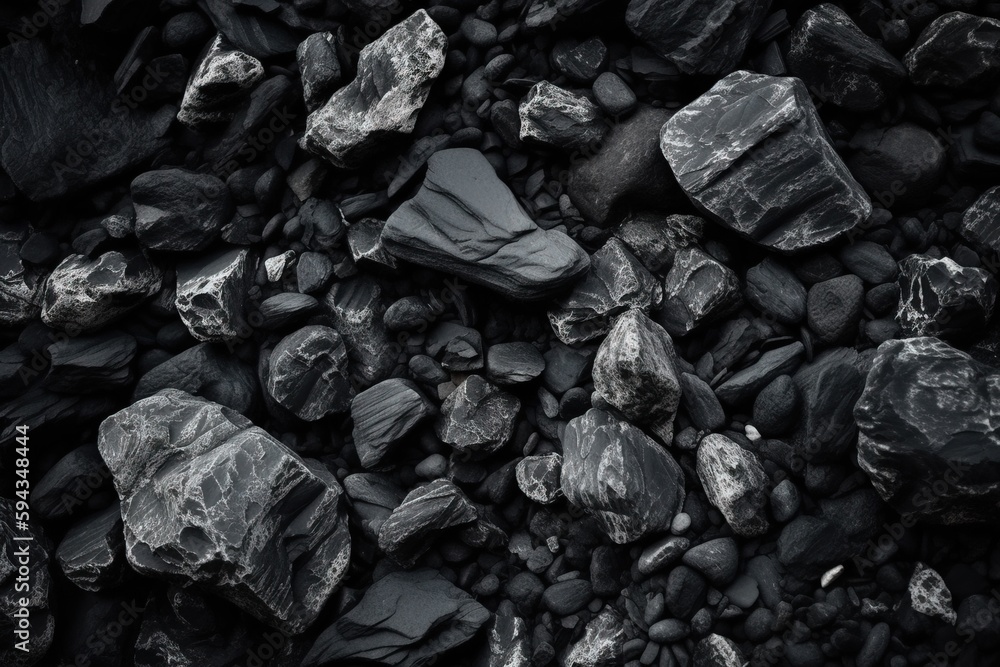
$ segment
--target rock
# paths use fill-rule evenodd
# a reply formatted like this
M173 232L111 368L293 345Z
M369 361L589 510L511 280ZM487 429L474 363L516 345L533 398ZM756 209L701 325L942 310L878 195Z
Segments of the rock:
M719 509L734 532L744 537L755 537L765 534L770 527L765 510L768 502L768 491L769 479L756 455L722 435L710 434L701 441L697 454L697 472L710 503Z
M979 250L993 256L1000 252L1000 186L995 186L986 190L964 213L960 229L961 235Z
M41 662L52 644L55 626L55 616L50 610L50 594L53 583L49 570L49 541L35 522L26 528L17 526L18 516L15 501L3 497L0 502L0 566L2 589L0 597L0 628L9 639L0 647L0 661L12 667L28 667ZM27 614L29 626L23 627L14 613ZM24 577L20 583L29 582L27 587L17 585L17 577Z
M629 423L617 420L607 412L591 408L584 416L570 420L563 441L563 463L560 486L570 504L589 510L614 543L624 544L658 532L667 532L674 516L680 508L684 495L684 478L680 467L667 451Z
M421 9L408 18L392 27L362 50L357 67L357 76L351 83L337 91L324 106L309 115L305 134L300 143L303 148L323 157L337 167L346 168L358 167L394 141L412 133L419 113L427 99L431 85L443 69L447 46L447 38L438 25Z
M135 233L141 245L149 249L171 251L199 251L207 248L232 217L234 210L231 197L224 183L214 176L181 169L167 169L143 173L131 182L131 192L136 213Z
M867 191L871 197L885 208L917 206L925 202L932 192L938 187L947 164L946 147L938 136L923 128L911 123L903 123L886 128L862 129L851 138L850 147L855 151L847 158L846 163L852 175Z
M679 560L689 547L691 542L686 538L671 535L653 542L643 550L637 562L639 573L645 576L649 576Z
M744 658L737 645L732 640L714 633L702 639L696 644L692 658L694 667L741 667L744 663Z
M487 456L498 452L510 439L513 434L521 404L518 398L501 390L477 375L470 375L442 404L440 417L436 425L438 437L457 451L475 457Z
M300 323L319 308L320 304L318 300L312 296L293 292L283 292L267 298L261 302L257 310L258 318L255 318L260 329L268 331L276 331L285 329Z
M800 498L798 490L794 483L790 479L785 479L774 487L770 499L772 512L776 521L780 523L785 523L794 517L799 510L800 502Z
M548 351L543 354L546 364L542 377L544 386L558 396L585 382L597 349L591 347L579 349L572 348L556 341Z
M666 216L647 213L641 213L629 217L617 227L613 232L648 270L652 272L668 271L673 265L676 253L680 250L697 244L703 236L705 221L696 216L678 214Z
M562 463L562 457L559 453L539 456L528 456L518 461L516 468L516 479L518 486L528 499L534 502L542 504L550 504L556 501L560 494L560 479Z
M817 246L842 236L867 219L872 209L870 200L829 143L826 133L802 81L739 71L722 78L712 89L672 116L661 129L661 148L680 184L690 198L714 220L764 246L782 252L793 252Z
M423 569L411 572L392 572L377 580L368 588L358 604L321 632L302 663L303 667L319 667L323 665L372 662L399 667L417 667L445 652L470 640L491 617L490 612L466 593L432 570Z
M789 439L800 455L815 463L833 463L842 461L850 450L855 440L856 424L853 415L854 407L864 388L864 372L856 352L849 348L834 348L815 357L813 361L802 366L792 377L801 401L800 419Z
M829 519L815 516L800 515L786 524L778 538L777 547L778 559L791 575L804 580L818 580L824 572L852 556L852 549L844 532L838 524Z
M838 255L840 262L852 273L856 275L869 284L878 285L893 282L899 271L896 261L884 246L874 242L861 240L853 242L842 249Z
M961 339L979 335L985 328L992 315L998 289L997 280L984 269L961 266L949 257L938 259L925 255L910 255L900 262L900 300L896 318L905 337L932 336Z
M106 391L131 384L134 379L131 364L137 350L137 340L131 335L115 332L105 332L98 335L59 339L45 350L49 357L49 371L44 382L50 390L66 393L88 393L94 391Z
M686 412L693 425L701 431L711 431L720 429L726 424L726 414L710 385L698 376L690 373L683 373L679 376L682 390L682 402Z
M691 618L699 608L705 605L708 585L704 577L693 569L685 565L677 565L671 570L664 588L666 608L673 617L680 619L687 620Z
M918 562L910 579L908 589L909 600L914 610L927 616L937 617L949 624L954 625L957 619L957 615L952 605L952 595L944 581L937 572L923 563Z
M616 119L622 118L635 110L638 102L635 94L623 80L616 74L612 72L601 72L593 83L592 91L599 106L608 114Z
M764 436L782 435L795 426L798 417L801 400L797 387L790 376L782 374L769 383L756 397L753 404L752 423Z
M861 279L854 275L850 274L812 285L808 293L807 306L809 327L819 341L828 344L844 343L856 336L864 305L864 287Z
M317 252L304 252L299 257L296 267L296 278L299 291L308 294L320 292L328 287L335 274L335 269L332 261L324 254Z
M128 563L141 574L196 583L209 589L271 626L297 635L314 621L346 572L350 555L350 535L340 502L341 489L334 476L318 466L310 466L273 437L232 410L170 388L110 416L101 424L98 447L114 478L121 503Z
M348 410L354 397L354 391L349 372L346 346L337 331L329 327L318 325L304 327L282 339L271 352L265 385L269 395L283 407L304 421L317 421L327 416Z
M251 331L245 319L245 305L256 265L256 260L248 248L235 249L221 250L180 264L177 269L176 305L178 313L192 335L200 341L216 341L233 342L247 336Z
M592 83L599 77L608 60L608 48L600 38L593 37L577 44L575 40L560 41L553 50L552 55L553 64L558 71L564 74L570 79L580 83Z
M304 99L308 111L313 112L327 102L340 86L342 75L342 69L336 52L337 40L332 32L318 32L310 35L300 43L296 51L296 57L301 75Z
M704 575L712 585L719 587L724 586L732 581L737 573L739 562L739 552L735 541L731 538L717 538L692 547L684 555L682 559L683 563Z
M241 414L248 414L255 404L258 388L257 375L254 370L233 355L224 353L222 346L202 342L174 356L153 368L142 376L136 386L132 398L133 402L149 397L166 388L177 389L223 405Z
M716 393L723 404L733 406L748 402L753 399L771 382L779 376L791 373L800 365L804 347L800 341L782 347L766 351L752 365L737 372L716 388Z
M1000 469L1000 451L992 425L998 406L995 396L998 372L973 360L970 356L932 337L889 341L880 345L854 413L859 430L858 461L882 497L897 510L934 523L957 524L994 521L1000 488L992 471Z
M620 663L626 636L623 620L611 605L605 605L598 614L586 626L583 636L569 647L561 663L562 667L611 667Z
M441 361L442 366L447 370L458 373L466 373L481 370L483 366L482 337L477 330L446 321L438 323L428 334L425 349L428 355Z
M372 473L356 473L347 476L344 480L344 490L351 502L349 510L351 518L371 541L377 543L379 531L383 523L403 501L406 495L405 491L399 488L387 475Z
M824 3L805 12L796 24L791 37L791 47L788 54L788 64L792 74L802 79L821 101L827 101L849 111L864 112L874 110L885 104L906 79L907 72L901 63L883 48L881 44L865 34L843 10L831 4Z
M806 314L807 291L792 271L783 264L771 257L767 258L747 271L744 295L749 303L766 316L773 316L776 320L785 324L796 324L802 321Z
M657 149L657 138L659 130L672 115L670 111L641 105L638 110L627 119L614 125L602 141L602 149L574 156L569 167L567 190L570 199L589 224L601 227L613 226L632 210L672 213L672 205L683 202L683 195L666 161Z
M31 39L8 45L0 57L0 88L4 91L0 107L0 166L21 192L34 201L47 201L80 192L94 185L144 164L167 146L166 136L175 115L176 107L164 106L154 112L142 107L127 109L111 80L90 65L59 54L42 39Z
M554 614L561 617L568 616L579 611L587 605L593 597L593 593L590 582L584 579L570 579L553 584L546 589L541 600L544 607Z
M355 264L364 267L370 267L375 270L382 269L395 269L397 265L394 258L386 250L382 241L382 232L384 228L384 222L373 218L366 218L352 224L347 231L348 246Z
M487 377L492 382L502 385L514 385L533 381L541 375L545 368L545 359L534 345L526 342L512 342L494 345L489 347L486 354Z
M524 16L524 26L530 30L536 30L546 27L554 27L568 19L585 16L588 12L603 4L607 0L531 0Z
M868 634L862 646L857 655L856 663L858 667L876 667L880 663L885 652L888 647L891 637L891 633L888 623L882 622L875 625Z
M315 197L309 197L299 209L299 216L303 229L302 241L310 249L316 251L329 251L338 247L341 240L348 231L343 219L341 209L331 201ZM358 221L359 225L365 226L364 221Z
M494 289L503 295L516 300L537 300L549 297L576 281L590 266L584 250L562 232L542 230L529 218L512 193L498 178L486 158L476 150L457 148L437 152L429 159L427 175L423 186L414 198L402 204L389 218L383 232L383 240L389 252L399 258L419 265L454 274L468 281Z
M384 315L388 306L378 281L368 274L335 283L323 300L323 306L329 315L330 323L344 339L351 364L351 372L356 389L364 389L388 378L396 365L399 349L392 343L384 323Z
M483 667L531 667L531 638L529 634L528 626L524 619L518 616L515 606L508 600L502 600L489 627L487 652L489 656Z
M434 413L434 407L411 381L395 378L382 382L358 394L351 403L351 415L354 423L353 432L354 445L363 466L370 469L378 467L396 444L406 439L423 420Z
M249 7L258 7L263 11L246 11L244 6L227 2L226 0L202 0L200 7L207 12L212 22L228 41L238 48L261 60L278 55L294 54L300 38L291 27L283 21L269 15L263 10L268 10L272 13L277 8L264 0L251 0Z
M566 344L585 342L601 336L609 331L616 316L633 308L647 311L661 301L662 289L655 277L646 270L618 239L612 238L592 256L590 273L566 295L558 299L548 313L548 318L557 337Z
M626 22L630 30L659 56L671 62L684 74L717 76L729 73L742 58L751 37L768 13L770 1L730 0L718 6L705 5L692 0L666 5L650 0L630 0L626 14Z
M568 151L592 151L594 146L599 146L608 129L599 109L587 99L545 81L541 81L532 88L519 106L520 128L520 140L533 141Z
M625 417L639 424L647 424L666 443L672 442L673 422L681 396L681 387L677 365L677 355L670 337L665 330L638 310L631 310L619 317L598 350L593 369L594 388L607 402L623 413Z
M102 500L107 501L110 488L111 476L95 445L83 445L72 450L52 465L41 479L35 484L31 494L32 508L36 515L45 520L56 520L66 518L81 510L95 509L89 506L94 500L96 507Z
M9 230L0 234L0 325L11 327L22 326L37 318L41 311L42 299L46 285L45 280L37 279L29 272L19 255L19 250L24 239L18 231Z
M58 546L55 555L60 568L67 579L84 590L98 591L113 587L121 582L126 572L126 560L122 518L119 504L115 502L112 506L73 525Z
M55 328L78 332L88 332L97 330L137 307L161 290L162 272L139 252L132 250L121 251L111 250L93 259L78 255L70 255L58 265L49 277L45 288L41 317L46 324Z
M918 86L930 86L959 90L976 91L994 85L1000 80L1000 60L995 49L996 38L1000 33L1000 20L977 16L958 11L954 11L939 16L922 31L913 46L907 53L904 60L911 81Z
M669 333L675 336L684 336L703 325L730 315L742 305L740 281L734 272L697 247L688 247L677 252L672 267L665 279L663 304L658 312L657 319Z
M264 77L264 68L258 59L233 47L220 33L207 48L196 65L186 88L177 117L178 121L189 127L196 129L207 124L231 121L236 113L236 106L247 98L252 90Z

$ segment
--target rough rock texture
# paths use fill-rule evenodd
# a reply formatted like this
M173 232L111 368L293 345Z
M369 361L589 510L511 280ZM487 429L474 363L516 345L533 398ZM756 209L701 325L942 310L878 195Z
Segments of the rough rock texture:
M139 252L111 250L93 259L80 255L70 255L57 266L46 283L41 316L43 321L50 326L75 332L96 330L135 308L160 290L163 273Z
M964 238L978 249L994 256L1000 252L1000 186L995 186L986 190L965 212L963 216L960 231Z
M565 667L612 667L621 661L626 637L623 620L611 605L605 605L599 613L587 625L583 636L569 648L561 664Z
M620 421L607 412L591 408L585 415L571 420L567 426L563 442L563 464L561 474L561 485L564 495L571 504L588 510L615 543L624 544L655 533L668 531L675 514L679 511L684 495L684 478L680 466L665 449L628 422Z
M913 47L907 52L904 61L912 82L921 86L931 86L972 91L996 84L1000 77L1000 56L996 49L996 42L1000 35L1000 21L994 18L981 17L958 11L942 14L922 31Z
M540 456L528 456L517 462L516 470L516 480L519 488L531 501L543 504L549 504L555 502L561 493L560 480L562 461L562 456L558 454L549 454Z
M416 196L399 207L389 218L383 232L383 239L389 252L399 258L423 266L455 274L471 282L489 287L510 298L520 300L536 300L548 297L576 281L589 267L588 255L571 239L561 232L541 230L529 217L483 155L474 149L449 149L435 154L428 160L428 170L423 186Z
M864 306L864 286L862 280L854 274L848 274L813 285L808 292L807 303L807 320L810 328L823 343L832 344L844 343L854 339L857 334L857 328Z
M657 319L669 333L675 336L684 336L701 326L731 314L742 305L740 280L734 272L697 247L689 247L677 252L672 266L665 279L663 303L657 314Z
M235 104L245 99L264 76L264 68L258 59L233 47L220 33L202 55L187 85L177 117L178 121L194 129L209 123L228 122L235 116Z
M705 221L697 216L676 214L665 216L652 213L640 213L629 217L614 229L614 233L647 269L655 272L670 269L679 250L696 245L704 233Z
M271 397L296 416L306 421L316 421L332 414L348 411L354 392L349 373L347 350L341 337L337 331L329 327L318 325L304 327L285 337L276 345L269 358L266 388Z
M427 98L432 84L443 69L448 40L439 26L421 9L405 20L395 25L362 50L355 79L351 83L337 91L324 106L309 115L305 134L301 140L302 147L325 158L337 167L355 168L393 141L410 133Z
M593 375L595 389L609 403L637 424L647 424L666 444L672 441L673 421L682 395L677 366L677 356L670 334L638 310L631 310L619 317L599 348L594 362Z
M906 79L906 69L881 44L862 32L846 13L834 5L825 3L806 11L798 21L792 34L788 61L791 73L802 79L819 100L829 102L847 110L863 112L876 109L884 104Z
M599 145L609 128L599 109L586 98L554 85L546 81L541 81L532 88L519 106L520 128L521 141L533 141L570 151L581 151Z
M384 323L384 317L388 305L379 282L368 274L337 282L330 290L322 302L329 315L330 323L344 339L351 364L355 387L364 389L388 378L397 361L395 347L390 339Z
M854 412L860 432L858 442L858 460L882 497L901 513L906 512L930 521L951 524L995 520L1000 496L1000 429L997 425L1000 373L973 360L970 356L934 338L913 338L884 342L878 350L863 392Z
M249 334L250 329L245 319L245 309L246 295L253 277L256 261L250 250L234 248L221 250L181 264L177 269L176 308L191 334L200 341L235 341Z
M502 600L489 626L489 633L487 637L489 657L483 667L528 667L532 666L531 655L531 639L528 626L524 619L517 615L516 607L508 600Z
M909 601L914 610L922 614L939 618L949 624L954 625L957 619L957 615L952 604L952 595L941 575L933 569L918 561L909 582L908 587Z
M352 518L369 539L377 543L380 527L397 507L401 505L406 495L405 491L397 486L388 476L377 473L356 473L348 476L343 480L345 492L351 501L349 511Z
M373 662L394 667L419 667L442 653L471 639L490 618L490 612L466 593L432 570L418 570L411 572L395 572L387 574L369 587L359 603L322 632L302 663L303 667L319 667L323 665Z
M249 413L255 404L258 387L257 373L237 357L227 352L224 346L210 343L202 343L183 351L151 369L140 378L133 393L132 400L136 401L149 397L166 388L177 389L223 405L243 414Z
M694 667L742 667L745 661L738 646L730 639L718 634L713 633L699 641L695 647L692 658Z
M804 85L798 80L739 71L722 78L709 91L672 116L661 132L661 148L682 188L695 203L718 222L773 250L788 252L809 248L837 238L867 219L872 209L868 196L855 181L832 146Z
M661 301L662 289L655 277L645 269L617 238L612 238L592 256L590 272L567 294L557 300L554 307L549 310L548 318L557 337L566 344L570 344L589 341L604 335L611 327L614 317L634 307L647 311Z
M697 472L710 502L721 511L727 522L737 534L746 537L762 536L770 528L766 513L769 479L756 455L722 435L712 434L703 439L698 447L697 462Z
M131 183L131 193L136 212L135 233L140 243L146 248L171 251L196 251L205 249L231 219L234 210L230 194L224 183L214 176L181 169L167 169L143 173Z
M335 478L324 469L306 463L277 440L232 410L176 390L166 390L110 416L101 424L98 447L111 472L121 501L128 561L141 574L203 585L266 623L290 633L300 633L311 624L346 572L350 556L350 536L340 501L341 489Z
M393 378L382 382L358 394L351 403L351 414L354 424L353 431L354 445L364 468L375 468L397 443L403 440L426 418L433 414L434 406L427 400L414 383L408 380Z
M979 335L991 318L998 289L997 280L984 269L964 267L947 257L939 259L924 255L910 255L900 263L900 299L896 319L906 337L935 336L942 338L966 338Z
M752 35L767 14L770 4L769 0L728 0L715 4L708 4L692 0L684 0L673 3L661 3L654 0L630 0L626 15L626 22L631 31L659 55L674 64L685 74L719 75L728 73L740 61Z
M744 295L748 302L764 314L772 316L778 321L787 324L795 324L803 320L806 314L807 291L791 269L772 257L768 257L747 271Z
M511 438L521 406L519 399L493 385L478 375L471 375L446 398L441 407L441 414L436 424L436 431L440 439L460 453L475 457L487 456L500 450Z
M20 247L24 240L21 234L14 230L0 231L0 323L7 326L22 326L39 315L46 281L31 276L19 254Z
M85 590L96 591L112 587L122 582L126 569L126 560L122 518L118 502L76 524L67 533L56 550L55 557L64 575L77 586Z

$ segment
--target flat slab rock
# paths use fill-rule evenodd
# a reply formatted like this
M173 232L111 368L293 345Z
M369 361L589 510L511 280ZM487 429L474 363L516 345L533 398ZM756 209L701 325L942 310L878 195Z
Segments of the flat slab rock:
M661 148L682 188L697 206L717 222L765 246L783 253L815 247L839 237L867 219L872 209L868 195L854 179L830 143L804 84L799 79L768 76L739 70L721 79L706 93L672 116L662 127Z
M508 187L500 180L486 158L478 150L459 148L441 151L430 157L424 185L415 197L401 205L389 218L383 231L383 242L392 255L418 265L454 274L471 282L491 288L514 300L537 300L546 298L566 288L586 272L590 264L587 253L562 232L542 230L528 216Z
M272 627L296 634L310 626L346 572L350 557L350 536L340 498L342 490L333 475L317 465L308 464L272 436L232 410L170 388L109 416L100 426L98 448L112 474L120 498L128 562L141 574L206 587Z
M968 355L933 337L888 341L879 347L854 414L859 429L858 460L882 497L901 513L907 512L934 523L955 524L996 521L1000 498L1000 387L1000 372L977 362Z

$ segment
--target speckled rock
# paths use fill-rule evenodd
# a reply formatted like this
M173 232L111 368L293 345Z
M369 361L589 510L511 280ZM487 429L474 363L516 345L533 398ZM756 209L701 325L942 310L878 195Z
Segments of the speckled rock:
M246 336L252 331L245 320L245 305L256 265L255 258L247 248L234 249L224 249L186 262L178 266L177 273L176 306L179 314L193 336L202 341L234 341Z
M953 607L952 595L941 575L922 562L918 562L910 579L907 591L910 603L914 610L925 615L939 618L949 624L954 625L957 619L957 615Z
M581 151L599 145L610 126L603 118L600 109L586 98L554 85L546 81L539 81L529 92L519 107L520 125L520 137L522 141L532 141L570 151Z
M971 91L995 84L1000 80L1000 58L994 46L1000 33L1000 20L954 11L939 16L921 32L914 45L906 54L904 62L912 82L920 86L931 86Z
M516 470L516 480L519 488L531 501L543 504L549 504L555 502L561 494L560 481L562 458L561 454L550 454L537 456L528 456L517 462Z

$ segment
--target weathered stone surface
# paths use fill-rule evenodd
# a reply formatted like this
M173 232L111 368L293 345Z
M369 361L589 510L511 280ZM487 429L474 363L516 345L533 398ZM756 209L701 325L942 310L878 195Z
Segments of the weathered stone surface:
M841 8L825 3L806 11L798 21L792 34L788 62L792 74L802 79L819 99L852 111L870 111L882 106L906 79L907 72L901 63L883 48L881 44L865 34Z
M7 638L0 647L0 662L11 667L27 667L39 663L52 644L55 627L55 616L49 609L52 580L49 571L49 542L35 522L26 531L17 527L18 514L14 500L2 498L0 502L0 591L0 628ZM21 566L27 566L29 587L26 591L16 584ZM21 628L15 615L26 608L31 626L27 629ZM15 647L19 642L26 651Z
M663 303L657 314L657 319L669 333L675 336L684 336L701 326L731 314L742 305L740 280L733 271L698 248L692 246L677 252L672 267L665 278Z
M514 431L521 404L518 398L501 390L478 375L471 375L446 398L441 407L441 414L436 424L437 437L457 451L476 457L486 456L497 452L509 441Z
M42 305L42 299L46 281L40 277L34 277L27 271L19 252L25 237L17 230L6 230L0 233L0 324L13 327L23 325L39 316Z
M486 354L487 377L490 381L503 385L510 385L530 382L541 375L546 366L544 358L537 348L530 343L521 341L494 345L489 347Z
M347 239L352 258L357 265L376 270L394 269L397 265L393 256L388 253L382 240L383 221L373 218L365 218L352 224L347 231Z
M401 505L406 495L405 491L397 486L389 476L376 473L355 473L344 478L344 490L350 501L349 511L353 521L357 524L368 538L377 543L381 526L396 508Z
M321 107L332 95L340 85L342 76L342 69L336 52L337 40L332 32L318 32L310 35L300 43L296 51L296 58L302 78L303 94L307 110L311 112Z
M638 310L631 310L619 317L599 348L594 362L593 375L595 389L610 404L636 424L647 424L666 443L672 442L673 422L681 397L681 388L677 367L677 357L670 334Z
M617 227L613 232L648 270L653 272L668 271L673 264L676 253L680 250L696 244L701 240L704 231L705 221L697 216L676 214L664 216L650 213L640 213L629 217Z
M626 22L631 31L659 55L674 64L685 74L721 75L730 72L741 59L753 33L764 19L770 6L770 0L728 0L713 5L690 0L666 4L650 0L630 0L626 15Z
M546 81L541 81L532 88L519 106L520 125L520 140L533 141L569 151L594 150L593 146L599 146L609 127L598 108L586 98L554 85Z
M351 403L351 415L354 423L353 432L354 444L362 464L365 468L376 468L397 442L404 439L426 418L433 414L434 408L412 381L394 378L382 382L358 394Z
M308 117L306 131L301 141L302 147L325 158L337 167L355 168L396 140L407 135L413 130L418 115L428 96L431 85L443 69L448 40L439 26L422 9L391 28L361 51L356 79L336 92L327 103Z
M144 247L156 250L177 251L196 251L205 249L231 219L234 209L227 185L215 176L181 169L166 169L143 173L131 182L131 193L136 213L135 235Z
M122 518L119 504L115 503L106 509L88 517L71 527L56 550L55 557L64 575L77 586L85 590L96 591L107 589L121 583L126 571L126 560Z
M745 662L744 658L738 646L731 640L721 635L714 633L702 639L696 644L692 658L694 667L742 667Z
M349 373L347 349L339 333L331 327L312 325L300 329L282 339L270 354L266 384L267 391L278 403L301 419L308 421L316 421L332 414L348 411L354 392Z
M912 608L919 613L929 616L937 617L949 624L954 625L957 619L957 615L953 607L951 592L939 573L922 562L918 562L910 579L907 591Z
M986 190L964 213L960 230L961 235L979 250L993 256L1000 253L1000 186L995 186Z
M597 616L588 623L583 636L569 647L561 663L562 667L612 667L621 663L626 638L623 620L611 605L605 605Z
M177 117L178 121L193 128L211 123L228 122L234 117L236 104L247 98L250 92L264 77L264 68L258 59L233 47L220 33L206 49L196 66L186 88Z
M162 280L162 272L138 251L123 251L111 250L93 259L80 255L70 255L57 266L46 283L41 316L45 323L55 328L89 332L100 328L136 307L159 291Z
M809 327L820 341L827 344L845 343L852 340L858 335L858 326L864 306L864 285L860 278L852 274L848 274L812 285L807 296L807 320Z
M709 91L672 116L663 127L660 146L682 188L694 202L720 224L774 250L788 253L813 247L839 237L867 219L872 209L870 200L834 150L803 83L797 79L772 77L740 70L721 79Z
M617 238L612 238L591 257L591 268L587 276L566 295L558 299L548 313L548 318L557 337L566 344L585 342L599 337L609 331L616 316L634 307L646 311L660 303L663 290L654 276L645 269Z
M293 634L304 631L313 621L346 572L350 556L350 536L340 500L341 489L334 476L321 467L308 464L266 432L232 410L170 388L108 417L101 425L98 447L114 478L121 503L129 565L145 575L201 584L268 624Z
M518 300L536 300L549 297L576 281L590 267L587 253L562 232L541 230L527 215L507 186L500 180L486 158L478 150L457 148L437 152L428 160L428 170L423 186L415 197L401 205L388 219L382 236L387 250L396 257L419 265L455 274L470 282L489 287L510 298Z
M880 345L854 413L859 429L858 460L882 497L900 512L913 513L918 517L937 523L954 524L995 521L1000 498L1000 441L996 424L1000 405L1000 373L973 360L970 356L932 337L889 341Z
M419 667L438 655L471 639L490 618L490 612L466 593L449 582L436 572L427 569L410 572L392 572L376 581L366 592L359 603L322 632L302 663L303 667L319 667L323 665L374 662L395 667Z
M243 414L249 413L256 400L258 381L255 371L234 355L228 353L223 345L203 343L185 350L145 373L137 384L131 400L136 401L149 397L166 388L177 389L223 405Z
M569 502L591 512L614 543L624 544L655 533L667 531L684 498L684 477L679 465L665 449L629 423L618 420L607 412L591 408L585 415L571 420L567 426L563 442L562 490Z
M177 269L176 305L179 315L193 336L200 341L236 341L252 332L245 319L245 305L256 265L256 261L250 250L244 249L224 249L179 265Z
M727 522L738 535L749 537L763 535L769 528L766 510L768 495L767 487L770 481L756 456L723 435L711 434L704 438L699 445L697 456L697 472L710 502L721 511Z
M537 456L528 456L517 462L516 470L516 480L519 488L531 501L543 504L549 504L557 500L561 492L560 481L562 457L559 453Z
M912 82L921 86L933 86L972 91L996 84L1000 77L1000 57L996 49L996 42L1000 35L1000 23L997 19L971 15L964 12L956 11L941 15L921 32L915 44L905 56L904 62Z
M397 362L398 349L390 340L384 321L384 315L388 306L380 284L370 275L366 274L336 283L322 300L332 325L343 337L358 388L365 388L389 377Z
M482 667L531 667L532 644L528 626L524 619L519 616L513 603L508 600L502 600L489 626L489 633L487 637L488 658Z
M944 338L967 338L980 335L992 315L998 289L997 280L984 269L961 266L949 257L938 259L924 255L910 255L900 262L900 297L896 320L900 324L904 337L933 336Z
M60 339L46 349L50 364L45 383L50 390L68 393L85 393L116 388L131 384L133 377L131 363L137 351L137 343L133 336L118 332L105 332L97 335Z
M787 324L796 324L804 319L806 312L807 291L792 271L774 258L768 257L747 271L744 294L748 302L764 314L772 316L780 322Z

